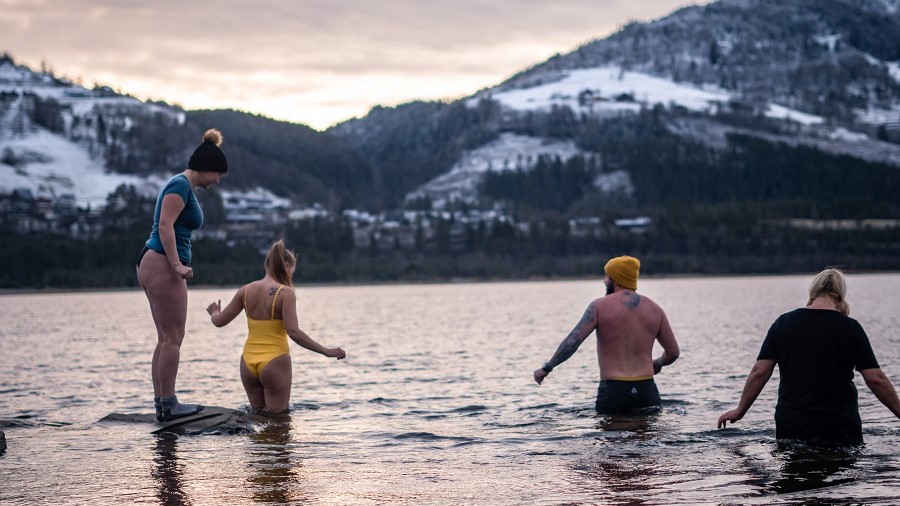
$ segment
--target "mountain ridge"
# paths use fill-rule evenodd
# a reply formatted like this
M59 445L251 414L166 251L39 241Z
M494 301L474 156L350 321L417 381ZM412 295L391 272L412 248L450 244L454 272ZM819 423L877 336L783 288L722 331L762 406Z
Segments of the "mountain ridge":
M900 92L900 82L885 64L900 61L900 11L892 1L798 0L791 2L771 0L726 0L699 6L684 7L663 18L646 23L630 23L609 37L588 42L568 54L560 55L526 69L500 84L499 89L523 86L551 78L560 71L615 63L624 68L697 84L711 84L740 93L750 99L763 95L765 99L829 118L852 120L852 107L864 92L867 103L896 106ZM825 90L833 92L828 101L845 107L831 109L819 99L818 92ZM841 88L858 87L854 95ZM837 81L823 84L821 77ZM879 86L879 90L866 89Z
M608 37L587 42L572 52L550 58L474 95L453 101L418 101L391 107L376 106L364 117L347 120L321 133L308 127L233 110L187 111L164 103L144 102L102 86L89 90L63 78L17 66L10 56L0 57L0 129L0 186L9 190L24 174L39 175L48 186L57 176L33 145L20 143L26 130L42 129L73 142L111 176L153 178L181 169L203 130L214 125L224 129L224 148L236 168L226 185L248 191L257 187L304 204L320 203L333 210L354 207L380 211L428 200L445 208L457 199L469 206L492 206L499 202L481 191L487 172L528 171L543 157L560 155L558 146L568 143L599 172L585 194L608 198L609 181L642 195L626 169L611 163L603 152L610 132L639 143L666 133L705 149L728 150L730 135L753 136L771 143L808 147L873 163L900 165L900 130L888 128L900 122L900 63L876 58L900 55L900 1L799 0L789 3L766 0L726 0L684 8L648 23L631 23ZM652 127L638 117L652 110ZM467 165L488 160L482 169L468 170Z

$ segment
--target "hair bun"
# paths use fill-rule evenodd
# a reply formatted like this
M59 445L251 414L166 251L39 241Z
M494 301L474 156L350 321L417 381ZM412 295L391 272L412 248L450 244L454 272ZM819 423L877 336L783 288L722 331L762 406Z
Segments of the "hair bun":
M214 128L211 128L204 133L202 139L203 142L210 142L219 147L222 143L223 137L220 131Z

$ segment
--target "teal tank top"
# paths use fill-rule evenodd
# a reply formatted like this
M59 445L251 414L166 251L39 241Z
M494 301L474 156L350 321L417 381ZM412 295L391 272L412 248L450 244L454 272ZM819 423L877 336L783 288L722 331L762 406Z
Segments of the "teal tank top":
M163 198L169 194L176 194L184 200L185 206L174 223L174 229L178 256L183 264L189 265L192 257L191 246L191 237L192 231L200 228L203 223L203 212L187 178L183 173L172 177L159 193L155 207L154 220L150 236L146 243L146 247L162 254L166 254L159 235L159 224Z

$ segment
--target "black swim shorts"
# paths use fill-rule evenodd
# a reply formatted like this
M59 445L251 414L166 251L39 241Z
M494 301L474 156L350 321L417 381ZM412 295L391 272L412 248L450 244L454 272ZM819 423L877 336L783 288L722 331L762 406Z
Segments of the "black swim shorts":
M652 379L633 381L611 380L601 380L597 390L596 409L599 414L609 414L626 413L630 411L661 406L661 401L657 387Z

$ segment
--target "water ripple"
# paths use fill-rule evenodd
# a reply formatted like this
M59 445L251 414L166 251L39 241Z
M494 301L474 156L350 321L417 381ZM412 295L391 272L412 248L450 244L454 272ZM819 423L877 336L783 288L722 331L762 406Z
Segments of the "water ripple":
M327 360L291 344L295 373L289 424L259 424L244 432L154 438L143 423L95 423L108 413L132 410L152 417L149 365L156 332L142 292L15 296L17 315L0 303L0 378L0 423L9 446L0 466L0 483L15 483L14 489L0 487L0 503L201 504L301 503L324 504L768 504L845 503L894 504L900 481L900 431L893 416L859 383L865 445L848 454L810 452L801 447L783 447L775 442L773 414L778 378L774 376L746 417L734 426L715 428L720 413L735 406L768 324L801 299L809 279L789 275L785 277L642 280L642 290L666 308L684 356L657 378L664 404L657 414L634 417L597 416L593 407L597 376L596 344L590 339L540 386L534 384L530 373L551 354L591 298L601 295L602 282L568 282L300 288L301 327L328 346L341 346L351 354L345 361ZM246 330L243 320L221 330L209 325L204 303L233 295L233 290L192 288L177 393L186 400L250 411L236 368ZM886 372L900 371L900 340L892 330L900 323L900 276L851 276L853 303ZM18 325L18 314L44 315L40 328ZM102 318L113 305L119 318Z

